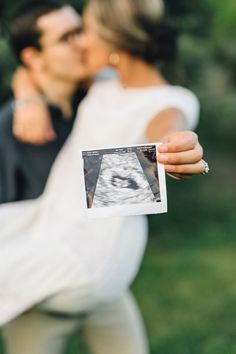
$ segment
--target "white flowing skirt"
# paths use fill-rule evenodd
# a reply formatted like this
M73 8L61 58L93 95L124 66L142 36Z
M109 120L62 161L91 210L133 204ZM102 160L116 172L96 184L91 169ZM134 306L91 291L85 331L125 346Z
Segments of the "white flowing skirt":
M146 219L142 217L113 218L85 221L67 220L57 214L57 207L42 213L43 205L42 198L34 201L8 204L0 207L0 325L4 324L29 308L60 292L75 291L79 293L77 311L87 311L99 303L117 296L129 286L137 272L145 249L147 230Z
M37 200L0 205L0 326L31 307L61 292L77 290L81 295L78 299L78 310L85 311L101 302L117 296L129 286L138 271L145 247L147 235L147 222L144 216L121 217L87 220L81 212L82 204L80 177L79 152L80 147L89 148L95 139L88 140L87 136L76 121L72 134L58 156L53 166L43 195ZM105 144L103 138L100 144ZM96 135L100 139L100 134Z

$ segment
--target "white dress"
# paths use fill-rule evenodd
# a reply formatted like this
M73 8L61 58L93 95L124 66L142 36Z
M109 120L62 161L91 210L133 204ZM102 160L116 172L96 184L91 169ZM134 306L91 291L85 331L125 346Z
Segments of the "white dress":
M151 119L164 109L176 108L184 112L189 130L195 127L198 119L199 107L197 99L189 90L174 86L153 87L140 89L123 89L117 80L95 83L80 106L72 134L55 161L43 194L38 200L0 205L0 326L32 306L57 293L76 290L78 295L78 311L87 311L102 302L117 296L128 287L137 273L144 252L147 236L147 225L145 216L122 217L86 220L82 215L79 155L80 149L104 148L116 145L130 145L148 142L144 130Z

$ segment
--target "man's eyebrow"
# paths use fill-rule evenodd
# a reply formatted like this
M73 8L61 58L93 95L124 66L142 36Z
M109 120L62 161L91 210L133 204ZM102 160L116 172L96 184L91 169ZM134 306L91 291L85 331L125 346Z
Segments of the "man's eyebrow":
M83 24L79 25L73 29L68 31L61 35L61 37L59 37L59 41L67 39L68 36L79 33L83 31L83 26L81 25Z

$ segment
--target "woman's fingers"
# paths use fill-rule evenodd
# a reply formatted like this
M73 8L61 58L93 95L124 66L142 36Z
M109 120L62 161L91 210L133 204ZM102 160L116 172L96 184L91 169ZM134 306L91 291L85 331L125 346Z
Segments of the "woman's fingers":
M158 160L160 163L178 165L187 164L191 164L199 162L201 160L203 153L202 154L202 150L200 147L195 149L187 151L171 153L167 153L165 154L163 153L158 155Z
M36 145L45 143L48 140L45 138L45 134L43 134L35 129L36 128L32 129L29 125L21 124L15 124L13 127L13 133L17 138L19 140L23 142L28 143L36 144Z
M183 131L181 132L171 133L164 137L160 146L159 144L158 151L161 153L169 152L167 153L175 152L173 153L185 151L192 150L198 145L198 137L194 132L188 131Z
M13 127L13 133L16 137L19 140L26 143L29 143L37 145L43 144L48 142L54 140L55 136L55 134L52 130L52 132L48 131L38 131L34 129L30 129L29 127L25 127L24 125L16 125L14 126Z
M172 174L178 179L189 179L192 175L197 174L203 173L205 169L205 165L202 160L203 154L203 150L201 146L198 141L198 136L194 133L190 131L185 131L181 132L177 132L168 134L163 140L163 144L158 146L158 151L159 153L157 157L158 162L164 164L166 172Z
M175 165L170 164L172 165L165 164L165 171L168 173L181 174L181 178L182 176L182 174L187 175L200 174L204 172L205 166L204 162L201 159L199 162L191 164Z
M38 145L46 143L55 139L56 135L52 125L50 113L44 98L39 93L34 83L28 70L23 67L19 67L13 77L12 84L12 88L15 96L19 98L15 100L14 108L13 125L12 130L16 138L22 142ZM23 91L23 98L22 95L22 89Z
M51 141L55 140L56 136L55 132L52 125L51 120L46 108L39 106L40 105L35 106L35 103L25 108L19 111L19 110L15 111L14 115L13 124L13 133L17 139L23 142L37 145L44 144Z

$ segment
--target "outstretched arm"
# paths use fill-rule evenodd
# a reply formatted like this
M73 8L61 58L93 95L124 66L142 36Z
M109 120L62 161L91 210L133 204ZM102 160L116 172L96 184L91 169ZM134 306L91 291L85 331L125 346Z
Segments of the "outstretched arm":
M50 115L45 100L40 94L27 69L19 67L14 75L12 83L12 88L16 101L13 122L13 132L17 139L27 143L36 144L34 145L44 144L55 139L56 136L52 125Z

